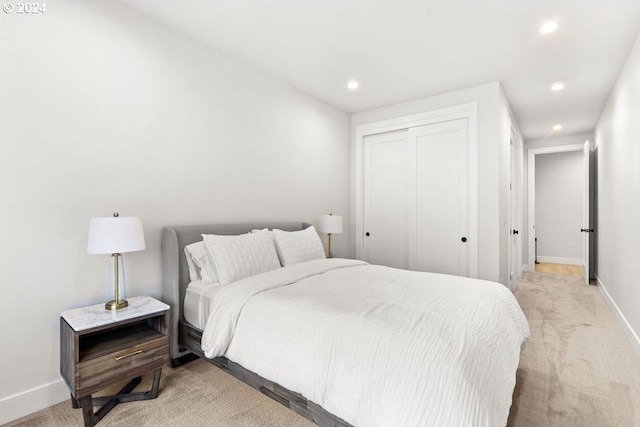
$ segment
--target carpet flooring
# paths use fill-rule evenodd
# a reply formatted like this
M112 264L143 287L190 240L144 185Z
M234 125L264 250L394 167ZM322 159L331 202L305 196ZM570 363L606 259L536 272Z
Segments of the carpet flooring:
M275 427L288 426L316 426L311 422L203 360L199 359L175 369L164 366L160 386L160 394L156 399L119 404L98 423L97 427L120 426L134 427L143 426L271 426ZM83 426L82 409L72 409L70 399L10 423L6 426L53 426L58 427ZM152 380L152 375L143 377L143 381L135 390L149 390ZM117 392L122 384L93 395L108 395Z
M640 426L640 359L635 355L596 287L584 285L580 278L541 273L527 273L519 283L516 296L530 323L531 335L522 352L508 426ZM289 410L204 361L197 360L175 369L164 367L159 398L152 400L119 404L97 426L314 426L311 422ZM83 426L81 410L72 408L68 400L12 422L7 426ZM151 380L150 375L138 388L148 390Z
M640 426L640 360L631 347L596 286L585 285L582 278L541 273L526 273L519 283L515 294L530 324L531 336L522 351L517 376L517 381L508 425L515 426Z

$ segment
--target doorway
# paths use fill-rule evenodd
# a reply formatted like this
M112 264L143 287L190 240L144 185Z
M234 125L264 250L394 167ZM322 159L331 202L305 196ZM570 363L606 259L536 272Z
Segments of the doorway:
M583 144L578 144L528 149L528 271L540 270L557 274L584 275L585 283L589 283L590 269L590 234L594 231L590 224L590 171L591 155L590 144L588 140Z

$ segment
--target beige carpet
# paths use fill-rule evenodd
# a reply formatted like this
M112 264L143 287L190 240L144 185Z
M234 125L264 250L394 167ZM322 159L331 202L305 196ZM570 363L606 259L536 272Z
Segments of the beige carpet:
M161 380L159 397L152 400L119 404L98 423L97 427L118 426L275 426L316 426L312 422L302 417L259 392L244 384L205 361L199 359L175 369L164 367ZM68 400L7 424L9 426L50 426L63 427L84 425L81 409L73 409ZM153 375L145 376L136 390L149 390Z
M519 282L516 296L530 324L531 336L521 354L514 399L508 424L514 426L640 426L640 360L635 354L596 286L585 285L581 278L541 273L526 273L524 279Z
M530 323L532 335L522 353L508 426L640 426L640 359L635 355L596 287L583 285L580 278L540 273L527 273L519 285L516 295ZM97 426L313 426L310 422L202 360L197 360L176 369L163 368L160 396L154 400L117 405ZM81 409L72 409L68 400L8 424L12 426L82 426ZM151 378L146 378L138 389L148 389Z

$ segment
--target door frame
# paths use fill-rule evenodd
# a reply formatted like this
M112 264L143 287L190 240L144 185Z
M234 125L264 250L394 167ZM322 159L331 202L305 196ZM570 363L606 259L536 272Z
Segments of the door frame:
M509 179L510 183L508 204L509 232L509 248L508 252L509 278L508 282L510 290L515 291L523 270L522 262L523 250L523 239L521 239L524 233L522 229L524 205L523 204L523 176L522 172L523 166L523 145L522 138L519 132L515 130L512 123L510 126L510 168ZM518 234L514 234L513 230L518 230Z
M589 140L586 140L583 146L583 175L584 179L583 186L583 220L582 227L586 227L586 229L582 228L581 227L583 248L583 276L586 284L590 284L591 268L591 253L590 242L591 238L590 233L594 230L591 226L591 214L590 210L591 206L591 188L590 184L591 174L591 158L592 146Z
M363 259L364 253L364 137L371 135L464 118L468 119L468 204L468 228L469 256L468 265L469 277L478 278L478 188L477 184L478 174L478 113L477 102L472 102L449 107L360 125L355 127L355 137L354 141L355 151L354 178L354 212L353 219L356 259Z
M527 263L527 269L532 272L535 271L535 181L535 161L536 155L577 151L582 152L584 148L584 143L578 144L571 144L537 148L531 148L527 150L527 200L528 204L527 213L528 262Z

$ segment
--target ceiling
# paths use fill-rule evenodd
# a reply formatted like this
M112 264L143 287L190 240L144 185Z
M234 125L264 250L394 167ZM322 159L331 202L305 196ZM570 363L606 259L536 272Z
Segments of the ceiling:
M359 112L496 81L502 84L525 139L574 134L593 130L620 71L640 31L640 1L634 0L212 0L120 0L125 4L181 31L232 57L349 113ZM554 33L542 35L538 28L546 20L556 20L560 27ZM551 92L549 84L559 80L567 81L562 92ZM355 91L347 90L346 83L356 78L361 86ZM554 124L562 124L562 131L551 131Z

